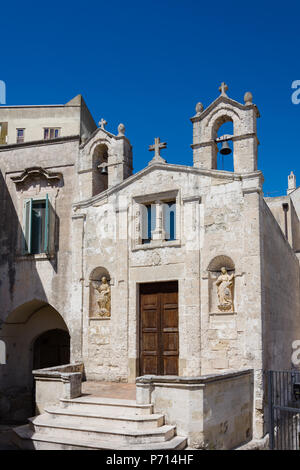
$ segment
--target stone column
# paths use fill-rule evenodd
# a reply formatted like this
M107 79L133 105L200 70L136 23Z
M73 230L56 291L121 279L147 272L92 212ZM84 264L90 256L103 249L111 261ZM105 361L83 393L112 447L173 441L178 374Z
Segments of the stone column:
M153 241L162 241L166 239L166 234L163 225L163 205L161 201L157 200L156 202L155 200L156 208L156 224L155 229L153 232L152 237Z

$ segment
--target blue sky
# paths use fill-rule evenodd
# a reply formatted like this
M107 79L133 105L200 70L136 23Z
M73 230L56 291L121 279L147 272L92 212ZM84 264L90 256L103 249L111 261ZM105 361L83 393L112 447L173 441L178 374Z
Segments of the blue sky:
M65 1L43 4L33 1L26 4L19 2L4 2L1 7L1 56L0 79L5 81L7 86L7 104L58 104L66 102L79 93L83 95L96 121L103 117L108 121L107 129L115 134L120 121L126 125L126 133L133 146L135 172L146 166L151 156L147 148L157 135L169 144L163 155L169 163L192 164L192 126L189 118L194 115L195 104L200 100L205 107L219 95L218 87L223 80L229 85L228 96L242 102L245 91L253 92L253 100L260 110L261 117L258 121L259 151L259 167L265 175L264 192L275 197L286 192L288 174L293 170L296 174L300 185L299 141L300 106L291 102L291 83L300 78L299 62L300 42L299 32L300 4L296 2L253 1L249 2L231 1L202 2L193 0L109 1L86 2Z

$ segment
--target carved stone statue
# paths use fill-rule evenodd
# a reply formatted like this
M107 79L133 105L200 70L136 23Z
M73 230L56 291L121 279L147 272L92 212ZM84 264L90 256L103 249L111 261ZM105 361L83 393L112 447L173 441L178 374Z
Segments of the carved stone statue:
M218 307L220 311L234 311L233 298L234 272L230 276L227 272L226 267L221 267L221 273L216 282L218 295L219 303Z
M97 286L96 288L99 293L99 298L97 302L99 307L98 314L99 316L104 317L110 317L111 315L111 290L107 280L106 276L101 277L101 284L98 288Z

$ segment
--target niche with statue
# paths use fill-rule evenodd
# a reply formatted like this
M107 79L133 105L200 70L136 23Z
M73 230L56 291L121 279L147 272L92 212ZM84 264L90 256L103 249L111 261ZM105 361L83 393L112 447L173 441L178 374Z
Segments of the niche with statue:
M90 276L90 310L89 314L90 318L99 319L109 319L111 316L111 278L108 271L102 267L96 267L92 272Z
M209 309L210 313L217 313L221 314L234 313L234 301L235 267L231 258L225 255L221 255L214 258L210 263L208 267L208 276L209 298Z

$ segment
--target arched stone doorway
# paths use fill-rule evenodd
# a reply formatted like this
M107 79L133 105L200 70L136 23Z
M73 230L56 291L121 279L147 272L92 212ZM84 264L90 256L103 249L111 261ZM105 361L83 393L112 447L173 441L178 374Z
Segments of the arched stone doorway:
M0 333L0 340L4 342L6 350L6 363L1 365L0 370L0 421L7 422L23 422L32 415L33 397L34 392L32 370L59 365L70 362L70 338L68 328L63 318L55 308L44 301L35 299L21 305L14 309L3 324Z
M47 331L39 336L34 342L33 349L33 369L39 369L62 365L70 363L70 336L68 332L63 330L57 329Z

